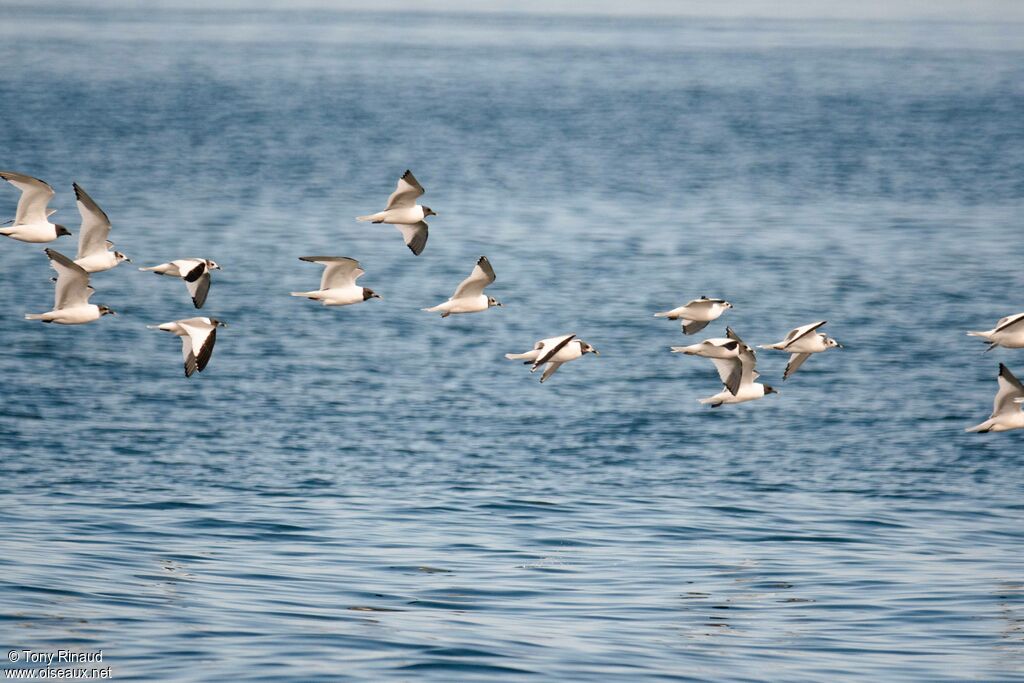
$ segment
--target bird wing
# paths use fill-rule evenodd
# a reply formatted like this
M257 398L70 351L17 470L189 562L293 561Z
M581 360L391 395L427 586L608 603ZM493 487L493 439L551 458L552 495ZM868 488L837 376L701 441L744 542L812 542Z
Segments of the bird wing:
M82 220L78 248L77 258L80 259L90 255L105 252L108 248L108 240L111 224L106 214L77 183L73 183L78 207Z
M428 236L428 223L421 221L415 224L395 224L395 227L399 229L403 235L405 243L415 255L420 255L425 247Z
M324 268L320 285L321 290L353 286L356 280L365 273L357 260L347 257L321 256L306 256L298 258L304 261L321 264Z
M794 329L787 334L782 343L783 349L827 323L823 320L800 327Z
M544 382L554 374L563 363L559 362L549 362L547 366L542 374L540 381L542 383Z
M1002 318L998 323L994 331L997 332L1005 331L1009 328L1020 324L1024 324L1024 313L1014 315Z
M186 285L194 303L195 308L202 308L206 300L211 283L211 276L204 266L198 277L191 279L187 276L185 277Z
M50 259L50 264L58 272L55 290L55 299L54 310L57 310L87 303L94 290L89 285L89 275L83 268L66 256L55 250L48 248L44 251Z
M797 371L805 361L809 358L811 354L805 353L792 353L785 369L783 379L786 379Z
M415 178L410 170L406 170L398 181L396 189L389 197L385 210L397 208L406 208L414 206L417 198L425 193L424 189Z
M54 191L50 185L39 179L14 172L0 171L0 178L9 182L22 192L17 208L15 224L28 224L40 222L45 222L50 213L47 212L47 204L54 195Z
M736 396L743 379L743 364L741 358L711 358L718 372L720 378L728 391Z
M691 335L703 329L710 324L709 321L691 321L684 318L681 321L681 330L684 335Z
M193 318L177 322L187 333L191 354L194 359L196 370L203 371L211 358L216 338L216 325L209 322L208 318ZM187 372L188 356L186 356L186 370Z
M993 412L990 417L994 418L1002 414L1010 413L1019 409L1015 403L1014 399L1024 397L1024 386L1003 363L999 365L998 390L994 400Z
M496 278L494 271L486 256L481 256L469 277L462 281L455 291L451 299L468 298L479 296L487 286L494 282Z
M183 360L185 377L189 377L196 372L197 368L196 358L193 352L193 347L191 337L187 334L181 337L182 343Z
M717 304L725 303L725 299L709 298L703 296L699 298L690 301L684 306L687 308L693 307L698 308L710 308L712 305Z
M562 336L541 340L541 348L537 358L532 365L531 372L536 370L540 366L547 362L575 337L575 333Z

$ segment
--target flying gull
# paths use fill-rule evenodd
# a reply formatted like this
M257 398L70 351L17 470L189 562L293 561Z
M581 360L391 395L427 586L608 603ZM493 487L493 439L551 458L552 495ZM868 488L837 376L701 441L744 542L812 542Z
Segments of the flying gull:
M718 318L727 310L732 308L732 304L722 299L713 299L703 296L698 299L693 300L682 306L669 311L656 313L654 317L661 317L673 320L680 320L682 332L687 335L696 333Z
M713 396L699 399L700 403L717 407L723 404L741 403L762 398L777 391L771 386L754 381L760 376L756 369L756 356L754 350L729 328L728 338L738 343L735 357L710 357L726 389Z
M50 223L48 217L56 211L47 209L48 202L55 195L52 187L45 182L33 177L9 171L0 171L0 177L18 188L21 192L13 224L9 227L0 228L0 234L22 242L37 243L52 242L62 235L72 235L63 225Z
M365 273L357 260L348 257L332 256L302 256L299 260L320 264L324 267L319 290L304 292L291 292L291 296L297 296L320 301L326 306L342 306L360 303L369 299L382 297L369 288L358 286L354 283Z
M80 266L66 256L48 247L45 251L50 260L51 266L58 272L55 288L55 300L53 310L42 314L28 314L24 317L28 320L41 320L46 323L53 323L71 325L92 322L107 314L115 314L108 306L89 304L88 301L94 291L89 284L89 274Z
M141 267L140 271L150 271L160 275L179 277L184 280L196 309L202 308L206 300L211 282L210 272L215 269L220 269L219 265L212 260L197 258L186 258L177 260L151 267Z
M1020 404L1024 402L1024 386L1004 364L999 365L998 390L994 400L993 412L987 421L965 430L969 432L982 433L1007 431L1024 428L1024 413Z
M82 220L79 236L78 252L75 262L89 273L105 271L113 268L123 261L132 261L119 251L109 251L115 245L108 240L111 224L106 214L77 183L73 183L78 207Z
M532 350L522 354L506 354L505 357L510 360L523 360L525 365L531 365L531 373L546 365L540 381L542 383L555 373L562 364L575 360L588 353L600 355L596 349L585 341L576 339L574 334L544 339L537 342Z
M216 339L216 327L226 327L225 323L218 320L205 317L198 317L147 326L150 329L157 329L169 332L182 338L182 349L184 361L184 372L186 377L190 377L197 371L202 372L206 367L212 355Z
M1024 348L1024 312L1014 315L1002 318L992 330L982 331L968 331L968 335L984 338L990 344L986 351L999 346L1006 348Z
M766 349L784 351L791 354L783 376L784 380L796 372L807 359L813 354L823 352L833 348L843 348L836 340L820 332L816 333L817 329L825 325L827 321L819 321L791 330L782 341L772 344L759 346L759 348Z
M494 272L486 256L480 256L471 274L461 282L449 300L433 307L421 309L430 312L441 312L441 317L445 318L452 314L470 313L484 311L491 307L503 305L495 299L483 294L483 290L497 279Z
M393 224L402 232L405 243L415 255L421 255L428 237L428 226L424 218L437 214L428 207L417 205L415 200L426 192L410 171L406 170L399 180L396 189L390 196L384 210L370 215L360 216L356 220Z

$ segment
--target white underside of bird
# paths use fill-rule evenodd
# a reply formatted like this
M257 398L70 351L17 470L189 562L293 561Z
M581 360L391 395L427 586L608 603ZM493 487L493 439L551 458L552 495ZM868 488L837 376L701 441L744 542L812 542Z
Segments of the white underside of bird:
M196 372L202 372L211 358L216 339L216 328L225 326L223 322L205 317L198 317L147 326L151 329L156 329L168 332L182 338L182 350L185 377L189 377Z
M725 404L734 404L759 399L770 393L777 393L772 387L758 382L759 374L756 370L756 355L753 349L741 340L730 327L726 340L720 338L695 345L693 350L701 352L691 354L710 358L715 367L724 386L724 390L710 397L699 399L699 403L716 407ZM725 342L735 342L734 347Z
M321 302L326 306L341 306L357 304L364 301L363 287L353 285L348 287L334 288L323 290L319 290L304 292L290 292L291 296L303 297Z
M185 258L176 260L151 267L139 267L140 271L154 272L159 275L181 278L185 283L196 309L202 308L206 300L211 284L211 270L221 268L216 263L207 259L195 258Z
M55 241L58 237L56 226L47 221L28 224L21 224L0 228L0 234L22 242L31 243L47 243Z
M483 294L473 297L464 297L457 299L451 299L435 306L422 309L423 311L432 312L440 312L444 314L442 317L453 314L473 313L485 311L489 308L488 297Z
M85 324L99 319L102 315L100 307L94 304L81 304L39 314L25 314L25 320L40 320L44 322L68 325Z

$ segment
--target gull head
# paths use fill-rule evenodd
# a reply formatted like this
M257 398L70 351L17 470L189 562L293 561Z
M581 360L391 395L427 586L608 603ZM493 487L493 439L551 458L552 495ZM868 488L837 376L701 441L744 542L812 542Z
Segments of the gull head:
M488 297L488 307L503 307L503 304L497 300L493 297Z
M116 263L126 262L131 263L131 259L121 252L115 250L114 254Z
M437 216L437 213L432 210L431 208L424 206L423 209L423 213L424 217L431 216Z
M221 268L217 263L211 260L207 259L205 261L208 270L220 270Z
M105 305L99 305L98 308L101 316L109 314L112 315L116 315L116 312L107 306Z
M773 393L778 394L779 392L775 389L772 387L768 385L764 385L763 388L763 392L765 396L766 396Z
M596 355L600 355L599 351L588 343L583 341L580 341L582 353L584 354L588 353L592 353Z
M363 290L363 300L366 301L372 298L382 299L382 297L378 294L372 290L364 287Z
M824 341L826 348L843 348L843 345L838 342L834 339L830 337L825 336Z
M226 323L223 322L216 319L207 319L209 320L209 324L213 325L216 327L227 327Z
M70 236L73 234L64 226L56 223L55 227L56 237L64 236Z
M733 308L733 306L730 302L726 301L721 304L721 306L725 309L729 309Z

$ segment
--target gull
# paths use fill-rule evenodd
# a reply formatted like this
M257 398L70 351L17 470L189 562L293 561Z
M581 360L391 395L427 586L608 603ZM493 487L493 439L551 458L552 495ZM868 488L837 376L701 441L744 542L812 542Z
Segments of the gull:
M718 318L727 310L732 308L732 304L722 299L711 299L703 296L698 299L692 300L683 306L664 312L655 313L653 317L663 317L672 320L681 319L681 327L683 334L687 335L696 333Z
M759 348L766 349L784 351L791 353L783 378L785 380L797 371L811 354L823 352L833 348L844 348L837 341L822 333L813 333L819 328L825 325L827 321L820 321L792 329L782 341L774 344L760 345Z
M441 317L445 318L452 314L470 313L484 311L491 307L503 305L498 301L483 294L484 289L496 280L494 271L486 256L481 256L470 275L460 283L452 296L445 302L433 307L421 309L430 312L441 312Z
M326 306L341 306L355 304L374 298L383 298L372 290L355 284L356 280L365 273L357 260L347 257L325 256L302 256L300 260L323 265L324 267L319 290L304 292L291 292L291 296L298 296L321 301Z
M50 223L48 217L56 211L47 209L47 205L54 194L52 187L45 182L33 177L9 171L0 171L0 177L13 185L21 191L15 218L11 227L0 228L0 234L22 242L37 243L52 242L62 235L72 235L63 225Z
M674 346L670 347L671 352L713 358L725 359L738 357L742 342L732 336L721 338L715 338L707 339L697 344L686 346ZM728 335L735 335L731 328L726 327Z
M184 279L196 309L203 307L210 287L211 279L210 271L221 267L212 260L197 258L186 258L177 260L151 267L141 267L139 271L150 271L159 274Z
M226 327L225 323L218 320L205 317L197 317L153 325L146 326L150 329L157 329L169 332L182 338L182 349L184 360L184 368L185 376L189 377L197 371L202 372L206 367L211 357L216 339L216 327Z
M70 324L82 324L94 321L107 314L114 314L113 310L103 305L88 304L88 300L95 290L89 285L89 274L80 266L66 256L48 247L45 251L50 260L51 265L57 272L55 291L55 301L53 310L42 314L26 314L25 320L41 320L46 323Z
M575 333L561 336L544 339L537 342L532 350L521 354L506 354L505 357L510 360L524 360L526 365L532 365L531 374L543 365L547 365L540 380L542 383L555 373L562 364L579 358L588 353L600 355L598 351L588 343L582 340L575 339Z
M1014 315L1002 318L992 330L984 331L968 331L968 335L982 338L990 343L986 352L1000 346L1007 348L1024 348L1024 312Z
M106 214L77 183L73 183L79 211L82 219L76 263L89 273L105 271L113 268L123 261L132 261L119 251L108 251L115 245L108 240L111 224Z
M1000 432L1024 428L1024 413L1020 404L1024 402L1024 386L1002 362L999 367L998 388L994 401L993 412L988 420L968 429L964 431L977 433Z
M415 255L421 255L428 237L428 226L424 219L429 216L437 214L428 207L418 205L415 200L426 192L408 169L398 181L396 189L390 196L384 210L374 214L356 217L358 221L393 224L402 232L405 243Z
M754 381L760 376L755 368L756 362L756 355L753 349L742 341L730 328L727 337L737 343L735 357L710 357L725 387L724 391L710 397L699 399L699 403L718 407L725 404L740 403L759 399L770 394L778 392L771 386Z

